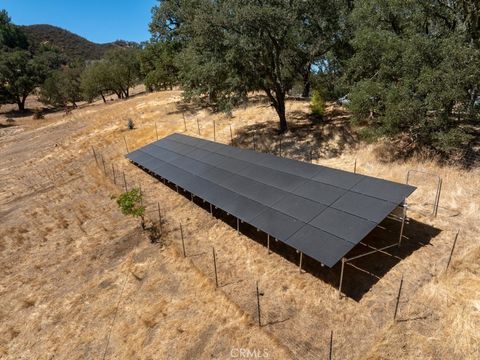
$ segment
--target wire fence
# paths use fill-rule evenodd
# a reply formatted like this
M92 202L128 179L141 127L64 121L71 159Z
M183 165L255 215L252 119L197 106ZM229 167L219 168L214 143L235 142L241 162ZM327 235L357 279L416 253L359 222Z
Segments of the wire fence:
M169 216L159 202L147 196L144 189L132 179L124 169L116 166L113 161L104 157L102 153L92 147L92 156L99 171L123 192L136 187L140 188L142 192L143 204L146 210L146 214L151 222L157 224L160 229L160 237L170 236L176 239L175 246L181 256L189 258L194 266L211 279L214 288L223 292L231 299L242 307L260 327L271 326L279 322L288 321L298 315L295 309L286 309L279 320L279 315L281 304L271 299L270 289L265 288L264 283L252 278L246 279L235 279L225 273L225 269L228 265L228 257L214 247L197 245L193 248L189 240L191 234L182 222L173 216ZM307 358L315 358L319 356L331 359L335 356L336 341L338 341L338 335L334 337L334 329L325 329L323 346L320 350L294 338L284 338L288 348L295 354ZM402 310L414 296L420 285L417 281L413 281L402 275L397 288L392 297L391 321L395 323L405 321ZM445 266L446 273L453 257L458 236L457 232ZM248 295L241 300L235 294L239 289ZM231 142L234 143L234 129L230 134L230 127L227 127ZM280 155L282 151L281 139L275 146ZM219 131L215 128L216 136L225 136L225 129ZM252 148L257 148L256 140L252 139ZM313 341L318 341L318 334L315 334ZM355 172L357 163L351 164ZM127 140L125 139L126 148L128 148ZM108 346L108 341L105 351L106 355ZM113 328L115 320L111 323ZM232 292L229 288L236 289ZM276 307L271 307L274 302Z

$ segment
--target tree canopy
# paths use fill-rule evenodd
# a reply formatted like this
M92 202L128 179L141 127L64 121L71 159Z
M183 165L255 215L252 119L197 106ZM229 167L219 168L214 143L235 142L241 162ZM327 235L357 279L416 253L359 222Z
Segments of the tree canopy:
M194 2L166 0L154 9L151 30L154 36L160 39L175 39L183 44L182 51L178 57L179 77L187 98L207 96L209 102L220 108L228 108L246 98L247 91L263 90L278 114L281 132L288 128L285 109L285 98L295 79L309 71L312 64L332 47L335 41L337 4L333 1L312 1L307 0L281 1L269 0L261 2L251 0L241 1L226 0L220 1L199 0Z
M17 103L19 110L24 110L26 98L39 86L43 83L53 69L58 68L62 61L61 54L54 48L47 45L40 46L35 53L30 51L26 38L22 31L12 23L6 12L3 9L0 13L0 101L3 103Z
M118 98L128 98L130 93L130 89L141 81L141 77L139 55L139 49L133 48L122 48L109 51L103 59L92 63L87 66L81 78L81 87L86 100L91 101L99 95L105 100L104 96L109 93L115 93Z
M347 64L346 79L350 86L351 108L356 121L367 120L369 134L374 137L385 136L392 138L404 135L408 140L407 148L427 147L443 153L465 145L471 138L462 126L463 122L479 119L479 109L475 105L479 95L480 74L479 9L474 6L479 1L430 1L396 0L384 1L364 0L356 2L350 20L354 30L352 41L354 53Z

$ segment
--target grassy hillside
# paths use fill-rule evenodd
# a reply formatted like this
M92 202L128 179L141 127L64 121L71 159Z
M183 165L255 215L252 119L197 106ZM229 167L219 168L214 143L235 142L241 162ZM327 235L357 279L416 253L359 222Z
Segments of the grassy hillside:
M331 330L333 331L333 359L480 359L480 250L478 214L480 210L480 168L466 170L421 159L392 163L378 159L379 145L359 142L344 110L333 104L327 104L324 121L311 124L309 102L288 99L287 110L291 130L283 135L282 153L285 157L312 161L322 165L352 171L355 163L358 173L403 182L409 168L436 173L444 179L438 217L429 217L435 195L435 180L419 175L411 179L418 188L408 199L409 208L402 246L359 259L345 270L343 299L338 298L339 265L330 270L304 258L303 273L298 270L298 253L273 241L268 256L265 235L242 223L242 233L237 234L235 220L215 209L213 218L206 204L177 192L126 161L125 141L131 151L176 131L213 140L215 130L216 142L231 143L230 128L236 146L253 148L254 133L258 151L279 152L276 112L261 95L246 106L234 110L231 118L182 102L180 90L139 94L129 99L83 105L65 117L63 112L49 113L40 121L28 116L16 118L15 125L0 129L0 220L0 358L117 359L226 359L238 357L237 349L265 349L269 359L328 359ZM160 204L165 234L161 244L152 244L141 231L138 220L122 216L113 198L123 192L124 177L128 187L141 186L149 221L156 221ZM366 237L365 244L377 247L397 241L399 223L389 220ZM255 286L258 279L261 292L262 327L257 326ZM401 275L404 279L396 322L392 321ZM215 289L211 247L216 250L219 288ZM449 269L445 270L457 229L460 233ZM91 147L105 160L106 167L97 167ZM183 225L187 257L183 258L179 224ZM126 130L129 117L135 124L135 130ZM0 126L7 122L0 113Z
M60 48L69 59L76 59L91 60L100 59L105 53L107 51L117 46L124 46L124 42L120 42L101 44L97 44L86 39L67 30L55 26L43 24L24 26L21 27L25 32L31 44L36 45L47 42Z

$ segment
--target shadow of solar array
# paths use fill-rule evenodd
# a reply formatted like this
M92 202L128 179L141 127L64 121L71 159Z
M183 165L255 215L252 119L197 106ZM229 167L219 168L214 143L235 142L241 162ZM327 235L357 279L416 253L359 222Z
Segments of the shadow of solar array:
M234 147L180 134L173 134L128 154L128 158L137 165L177 185L187 191L300 251L329 267L334 265L409 196L416 189L411 186L267 154Z

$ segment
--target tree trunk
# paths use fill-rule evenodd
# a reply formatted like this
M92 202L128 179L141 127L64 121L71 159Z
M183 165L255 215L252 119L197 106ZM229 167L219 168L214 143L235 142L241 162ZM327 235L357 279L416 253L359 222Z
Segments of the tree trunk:
M307 98L310 96L310 92L311 86L310 80L311 64L308 64L305 69L303 75L303 89L302 96L303 98Z
M19 111L25 111L25 106L26 98L28 97L24 96L22 98L18 98L17 100L17 104L19 109Z
M279 117L280 123L280 127L279 129L281 133L285 132L288 128L286 117L285 100L285 94L281 93L276 95L276 104L274 104L275 109Z
M288 126L286 118L285 97L285 92L278 86L275 92L275 96L273 95L271 90L265 87L263 89L267 95L270 100L271 104L275 109L279 117L280 125L279 131L282 133L288 129Z

